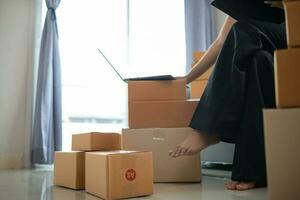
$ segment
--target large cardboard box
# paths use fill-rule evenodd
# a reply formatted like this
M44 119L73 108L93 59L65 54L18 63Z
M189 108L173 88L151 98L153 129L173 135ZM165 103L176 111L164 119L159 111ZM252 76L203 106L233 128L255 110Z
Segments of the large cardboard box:
M66 187L73 189L84 189L85 187L85 152L74 151L72 152L55 152L54 169L54 182L53 180L54 185L56 185Z
M202 95L203 94L208 82L207 80L198 80L191 82L190 93L191 98L194 99L200 99Z
M187 96L186 95L186 81L182 80L173 80L169 81L129 81L128 84L128 97L129 101L141 101L162 100L186 100Z
M153 193L153 169L152 152L146 152L120 151L115 151L113 152L92 152L86 153L86 191L104 199L119 199L126 198L149 195Z
M117 133L107 133L91 132L89 133L73 134L72 137L72 150L85 151L116 150L120 150L121 148L121 135Z
M201 167L200 156L199 154L192 156L185 156L177 158L173 158L169 156L169 151L179 144L190 134L195 131L190 128L154 128L150 129L122 129L122 148L126 150L147 151L153 151L154 175L154 182L201 182Z
M294 107L300 107L300 48L296 48L292 49L279 50L275 51L274 61L275 63L275 76L276 98L277 105L279 108Z
M198 61L204 56L205 52L203 51L195 51L193 54L193 62L196 63ZM203 74L198 78L195 80L208 80L212 72L213 68L212 67L210 68ZM195 65L191 65L192 68Z
M276 109L264 110L265 145L266 151L268 186L268 200L281 200L285 199L292 200L300 200L300 194L299 186L300 180L300 174L299 172L300 166L300 110L299 108L296 109L282 109L274 110Z
M300 18L300 1L286 1L284 2L286 21L287 38L288 46L292 47L299 46L300 46L300 28L299 24Z
M157 128L180 127L187 127L191 120L194 112L199 101L197 100L190 100L188 101L137 101L129 102L129 112L128 110L129 118L129 127L132 128L153 128L153 127Z

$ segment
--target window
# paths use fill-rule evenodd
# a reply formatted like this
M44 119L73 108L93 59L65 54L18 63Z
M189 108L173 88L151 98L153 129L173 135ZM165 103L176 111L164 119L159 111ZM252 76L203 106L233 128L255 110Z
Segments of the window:
M185 46L184 1L182 0L130 0L129 19L129 23L130 65L130 69L132 73L135 72L135 75L144 75L171 74L175 76L184 75L185 73Z
M97 48L101 49L124 77L147 75L164 74L183 75L185 71L184 4L183 0L92 0L81 1L77 0L63 0L57 10L62 69L63 121L63 150L69 150L71 146L71 134L90 131L118 131L122 128L127 127L127 85L118 78L98 52Z

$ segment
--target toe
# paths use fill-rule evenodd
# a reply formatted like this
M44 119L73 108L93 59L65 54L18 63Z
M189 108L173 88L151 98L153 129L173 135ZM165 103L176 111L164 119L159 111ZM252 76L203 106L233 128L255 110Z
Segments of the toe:
M169 152L169 156L173 156L174 150L170 150Z
M181 152L180 156L181 154L181 156L186 155L187 155L188 149L189 148L184 148Z
M249 183L239 183L236 187L237 190L242 191L251 189L255 188L255 183L253 182Z
M186 152L186 155L193 155L193 150L190 148L188 148Z
M174 156L176 155L178 150L179 150L179 146L176 146L175 148L169 151L169 155L172 157L176 157Z
M184 149L181 147L180 147L176 153L175 157L177 157L181 156L181 152L182 153Z
M198 153L198 151L192 148L189 148L187 152L187 155L194 155Z
M232 181L225 184L226 189L231 190L236 190L236 186L240 183L236 181Z

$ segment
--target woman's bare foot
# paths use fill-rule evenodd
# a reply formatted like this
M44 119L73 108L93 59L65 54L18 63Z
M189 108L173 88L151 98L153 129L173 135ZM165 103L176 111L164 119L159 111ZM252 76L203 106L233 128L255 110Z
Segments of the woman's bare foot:
M241 183L237 181L232 181L225 184L226 189L231 190L236 190L237 185Z
M173 157L177 157L185 155L193 155L199 152L209 146L213 144L215 144L219 142L219 140L217 136L215 135L211 135L199 132L195 130L195 131L188 136L182 143L169 152L169 155Z
M247 182L243 182L239 183L236 187L236 190L241 191L243 191L253 189L256 187L256 183L255 182L251 182L245 183Z
M250 182L248 183L244 182L232 181L225 184L226 189L231 190L235 190L242 191L249 190L255 188L256 184L255 182Z

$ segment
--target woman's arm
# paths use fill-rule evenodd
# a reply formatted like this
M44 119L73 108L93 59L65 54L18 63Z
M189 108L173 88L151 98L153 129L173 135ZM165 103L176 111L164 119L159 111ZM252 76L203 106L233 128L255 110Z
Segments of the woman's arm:
M236 20L231 17L227 17L223 26L217 38L212 44L201 59L197 62L191 70L185 77L185 78L187 80L187 84L193 81L200 76L212 66L215 62L220 51L229 32L232 26L236 21Z

